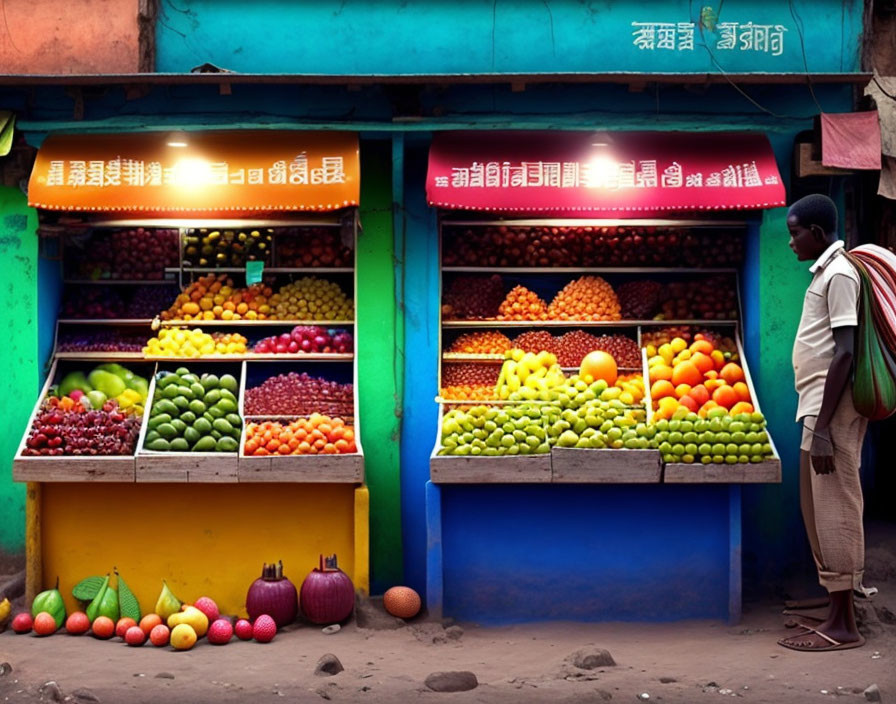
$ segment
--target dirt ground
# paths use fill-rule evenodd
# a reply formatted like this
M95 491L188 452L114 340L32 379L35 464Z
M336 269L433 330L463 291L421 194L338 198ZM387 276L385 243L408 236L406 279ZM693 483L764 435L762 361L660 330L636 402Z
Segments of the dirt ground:
M758 704L818 702L830 697L842 702L866 702L865 689L877 684L883 703L896 701L896 545L868 543L868 584L881 589L873 599L859 602L860 625L868 640L863 648L831 653L798 653L776 646L776 640L788 634L781 603L747 604L742 623L732 627L716 621L691 621L657 624L631 623L546 623L493 627L419 620L396 630L365 629L351 623L329 636L316 627L297 625L281 632L271 644L233 641L226 646L211 646L203 639L192 651L128 647L118 639L102 642L89 637L0 634L0 702L64 701L139 704L153 702L351 702L488 702L529 704L620 701L653 701L688 704L735 696ZM475 689L455 693L431 692L423 682L431 672L457 670L472 671L479 682ZM588 670L572 665L571 656L581 649L590 650L607 649L617 664ZM319 658L329 652L337 656L345 670L331 677L313 674ZM3 675L5 661L13 668Z

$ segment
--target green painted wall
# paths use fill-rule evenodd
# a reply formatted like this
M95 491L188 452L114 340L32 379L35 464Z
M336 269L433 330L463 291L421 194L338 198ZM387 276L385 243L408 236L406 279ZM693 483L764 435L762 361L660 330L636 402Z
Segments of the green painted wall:
M769 425L773 430L773 439L782 460L782 484L750 488L758 494L758 501L750 504L762 513L761 520L749 520L761 534L756 537L762 550L776 553L774 562L786 569L800 568L807 544L800 515L799 500L799 450L800 430L795 421L797 400L791 359L793 343L802 309L802 303L810 278L808 262L799 262L788 247L789 235L786 225L787 207L764 211L760 232L760 274L759 297L760 326L758 368L755 372L758 394Z
M360 402L361 439L365 458L366 480L370 490L371 592L378 593L402 581L403 571L400 512L401 508L400 475L400 423L402 390L401 353L403 342L395 297L392 197L391 141L365 142L361 149L361 201L360 214L362 229L358 242L356 277L358 376L358 389L356 395Z
M4 421L0 436L0 553L21 553L24 549L24 519L25 485L12 482L12 461L33 407L40 382L37 354L37 261L36 212L27 206L26 198L20 189L0 186L0 269L0 328L7 336L0 348L0 368L4 378L3 391L0 395L0 417Z

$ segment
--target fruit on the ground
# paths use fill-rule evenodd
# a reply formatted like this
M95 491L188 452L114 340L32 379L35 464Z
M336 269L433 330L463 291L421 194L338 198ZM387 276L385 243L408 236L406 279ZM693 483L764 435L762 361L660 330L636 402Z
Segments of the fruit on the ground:
M582 377L591 377L592 380L602 380L606 382L609 387L615 385L618 374L618 370L616 361L611 354L599 350L595 350L587 354L583 359L580 366L579 375Z
M172 647L176 650L189 650L194 646L197 640L197 634L193 628L187 623L180 623L171 629L169 641Z
M245 619L238 619L234 626L234 633L239 639L244 641L251 640L253 636L253 627L251 622Z
M352 266L354 259L354 250L342 242L339 228L315 226L309 227L281 229L277 231L276 254L277 265L281 267L341 267Z
M65 623L65 629L67 633L74 635L80 635L86 633L90 627L90 622L85 612L77 611L69 615Z
M166 581L162 579L163 586L154 608L155 612L164 623L171 615L180 611L182 603L173 593L168 586Z
M583 276L566 285L555 297L548 308L548 318L559 320L621 320L619 301L610 284L604 278L592 276Z
M510 399L512 394L517 393L522 400L532 400L538 398L545 400L550 389L563 383L565 378L555 355L544 351L535 354L517 349L507 350L495 389L498 397L503 400Z
M254 284L246 288L235 288L234 281L225 274L210 274L194 281L181 292L169 308L160 314L161 320L263 320L272 318L273 296L272 289L263 283Z
M421 605L421 600L419 594L414 590L408 587L402 586L397 586L389 589L383 594L383 605L386 611L392 615L400 618L407 619L413 618L420 611Z
M155 613L145 614L138 624L143 631L148 636L154 628L162 623L161 617Z
M662 418L655 421L656 434L653 439L653 446L659 450L665 462L673 462L713 464L741 464L762 462L773 454L763 415L757 412L729 415L724 408L712 408L704 418L695 413L679 410L668 419Z
M277 630L277 625L272 617L266 614L262 614L255 619L253 625L253 637L257 642L264 643L271 642L275 637Z
M264 564L261 576L250 585L246 598L246 609L250 619L256 621L262 614L266 614L273 619L277 626L281 627L293 622L296 618L298 607L298 594L295 586L283 573L282 560L276 564Z
M157 647L163 647L169 643L170 635L170 630L165 624L156 624L151 630L149 634L149 639L152 644Z
M21 634L30 632L33 627L33 618L31 614L26 612L22 612L13 617L11 625L15 633Z
M516 285L507 295L499 307L497 319L502 320L548 320L549 316L547 304L536 293L521 285Z
M100 617L107 617L113 624L113 633L115 623L118 619L120 613L117 590L110 586L109 581L110 575L107 574L97 594L87 607L86 612L92 624Z
M497 316L505 296L504 285L500 275L489 276L460 276L451 280L444 292L441 309L442 317L447 320L460 320L493 319Z
M34 617L33 628L36 635L43 636L50 635L56 632L59 627L54 616L47 612L41 611Z
M109 639L115 634L115 622L110 618L106 616L98 616L91 622L91 629L94 637L101 639Z
M350 419L354 417L353 383L341 383L305 373L290 372L270 377L258 386L245 389L244 410L247 416L257 415L272 416L305 416L316 412L326 415Z
M120 615L133 621L135 626L139 623L142 617L142 613L137 599L125 581L116 570L115 574L117 578L119 607Z
M318 326L299 325L293 328L290 332L264 338L255 344L253 351L258 354L297 354L320 353L327 354L334 353L343 354L352 352L354 348L353 336L348 330Z
M512 346L510 339L498 331L482 331L462 334L455 339L447 349L448 353L471 354L502 354Z
M314 568L306 577L300 589L299 604L303 616L313 624L331 624L343 621L351 615L354 609L354 588L351 580L338 566L336 554L325 558L321 554L319 566Z
M270 299L273 316L281 320L314 320L350 321L354 319L354 302L341 288L338 283L313 276L305 276L283 286Z
M146 635L140 627L135 625L127 629L124 635L125 642L130 646L142 646L146 640Z
M193 606L203 612L206 616L209 623L212 623L218 619L220 615L218 607L214 600L206 596L202 596L194 602Z
M94 230L87 241L75 247L66 247L66 266L76 277L94 280L110 279L139 280L158 280L164 278L166 268L179 266L179 232L175 229L137 227L111 230Z
M115 636L123 638L130 627L138 626L134 619L127 617L117 619L115 630Z
M227 644L233 636L234 630L229 620L219 618L212 622L208 629L207 636L208 642L214 645L220 645Z
M195 228L187 230L184 239L183 265L206 268L231 267L243 267L247 261L260 261L269 262L272 249L273 231L270 227L263 230L246 228L238 229Z
M64 624L66 619L66 611L64 602L61 594L58 588L59 581L57 576L55 588L43 591L36 595L32 603L31 612L36 621L39 613L48 613L53 619L55 623L55 629L61 628Z
M239 389L237 378L229 374L218 375L206 372L200 376L193 374L185 367L180 367L174 372L162 371L158 373L153 401L150 411L144 445L146 450L162 452L223 452L232 453L237 451L242 430L242 419L238 413L237 393Z
M194 358L206 355L242 355L246 353L248 346L248 341L246 337L238 333L205 333L199 328L166 327L159 330L157 336L150 338L143 349L145 356L186 357Z
M208 629L209 621L206 615L202 611L191 605L184 607L182 611L171 614L167 620L167 624L173 633L179 625L185 624L191 627L197 637L201 637L205 635Z
M338 417L334 418L313 412L308 418L299 418L287 424L277 421L266 421L259 423L248 423L246 431L245 454L250 456L326 454L350 454L357 451L354 429Z

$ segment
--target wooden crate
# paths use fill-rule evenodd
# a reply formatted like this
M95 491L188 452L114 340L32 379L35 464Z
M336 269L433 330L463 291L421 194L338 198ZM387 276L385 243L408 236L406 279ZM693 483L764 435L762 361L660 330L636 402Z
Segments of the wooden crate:
M675 463L666 463L664 471L664 482L669 484L680 483L781 483L781 463L779 458L775 457L759 463L737 464L731 465L727 464Z
M644 483L659 483L661 479L661 459L658 450L596 449L568 448L553 447L551 452L552 470L552 482L557 483L607 483L611 484Z
M430 460L430 468L431 480L436 483L550 483L552 479L551 454L488 457L478 456L440 456L433 454Z

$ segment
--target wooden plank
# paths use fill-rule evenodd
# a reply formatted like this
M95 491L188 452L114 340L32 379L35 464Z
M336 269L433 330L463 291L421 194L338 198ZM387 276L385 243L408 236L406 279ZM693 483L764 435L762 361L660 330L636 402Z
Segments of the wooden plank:
M135 456L63 456L41 457L42 456L16 457L13 463L13 477L14 481L39 482L114 482L131 483L135 481Z
M663 483L734 483L738 484L755 483L781 483L781 464L779 458L771 458L760 463L717 464L713 463L707 464L695 463L691 464L679 463L669 463L665 465Z
M661 479L661 459L658 450L627 450L564 448L554 447L551 452L552 466L552 482L557 483L602 483L617 484L640 483L659 483Z
M240 457L238 471L239 483L260 483L264 482L283 483L361 483L364 479L364 458L360 453L340 455L292 455L272 457Z
M483 456L432 456L430 460L431 482L438 483L550 483L552 479L551 454L540 454L538 455L482 457Z
M236 482L238 462L236 453L192 453L139 451L136 457L136 482L192 482L221 483Z

